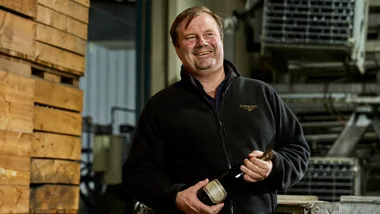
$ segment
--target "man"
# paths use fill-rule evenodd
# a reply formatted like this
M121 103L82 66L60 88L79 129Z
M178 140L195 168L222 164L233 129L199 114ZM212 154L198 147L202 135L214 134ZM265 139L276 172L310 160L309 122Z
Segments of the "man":
M300 180L306 171L310 152L299 122L270 86L260 81L242 77L236 67L229 60L224 60L222 19L207 8L198 6L187 9L177 16L170 30L172 41L178 56L183 64L181 71L181 80L158 93L149 100L142 113L136 130L130 155L124 166L123 173L125 187L137 200L154 209L156 213L205 213L266 214L275 212L277 190L287 188ZM198 200L196 193L212 179L217 178L232 167L239 167L244 174L244 188L239 189L235 195L229 197L222 203L211 206L207 206ZM275 154L274 159L268 162L258 159L268 147L274 148Z

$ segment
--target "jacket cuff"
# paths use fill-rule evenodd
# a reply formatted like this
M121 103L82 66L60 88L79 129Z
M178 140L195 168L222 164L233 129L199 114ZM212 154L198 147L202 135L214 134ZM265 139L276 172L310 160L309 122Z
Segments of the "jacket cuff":
M282 176L281 170L282 172L281 165L281 158L282 160L281 154L280 156L278 152L275 152L272 161L272 170L267 179L273 186L274 183L274 188L275 186L276 190L282 189L282 184L281 180ZM280 179L280 183L279 181Z
M176 203L176 199L178 192L179 192L187 188L188 187L184 184L173 184L169 192L168 199L168 200L170 204L171 209L173 212L174 213L181 213L177 208Z

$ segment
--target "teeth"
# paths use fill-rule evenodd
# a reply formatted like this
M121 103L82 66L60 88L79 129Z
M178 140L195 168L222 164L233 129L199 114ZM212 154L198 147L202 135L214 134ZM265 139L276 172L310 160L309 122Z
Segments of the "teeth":
M210 53L212 52L202 52L200 53L196 54L198 55L205 55Z

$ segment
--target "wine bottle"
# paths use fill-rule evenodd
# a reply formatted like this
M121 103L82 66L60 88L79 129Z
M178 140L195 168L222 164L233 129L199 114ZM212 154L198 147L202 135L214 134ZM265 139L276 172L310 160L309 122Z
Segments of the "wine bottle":
M205 186L197 192L197 196L200 201L209 206L223 202L226 199L227 195L231 195L241 186L246 182L243 177L244 173L238 168L232 168L226 172L218 178L211 181ZM259 158L263 160L269 161L273 158L274 154L273 150L269 149Z

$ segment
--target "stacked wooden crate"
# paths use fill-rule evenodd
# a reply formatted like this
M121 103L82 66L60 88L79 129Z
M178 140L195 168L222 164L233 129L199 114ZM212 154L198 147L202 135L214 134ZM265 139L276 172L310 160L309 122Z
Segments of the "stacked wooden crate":
M89 5L89 0L0 0L0 213L76 213L79 205L79 196L81 145L81 132L82 120L81 113L83 106L83 91L79 89L79 78L84 75Z

